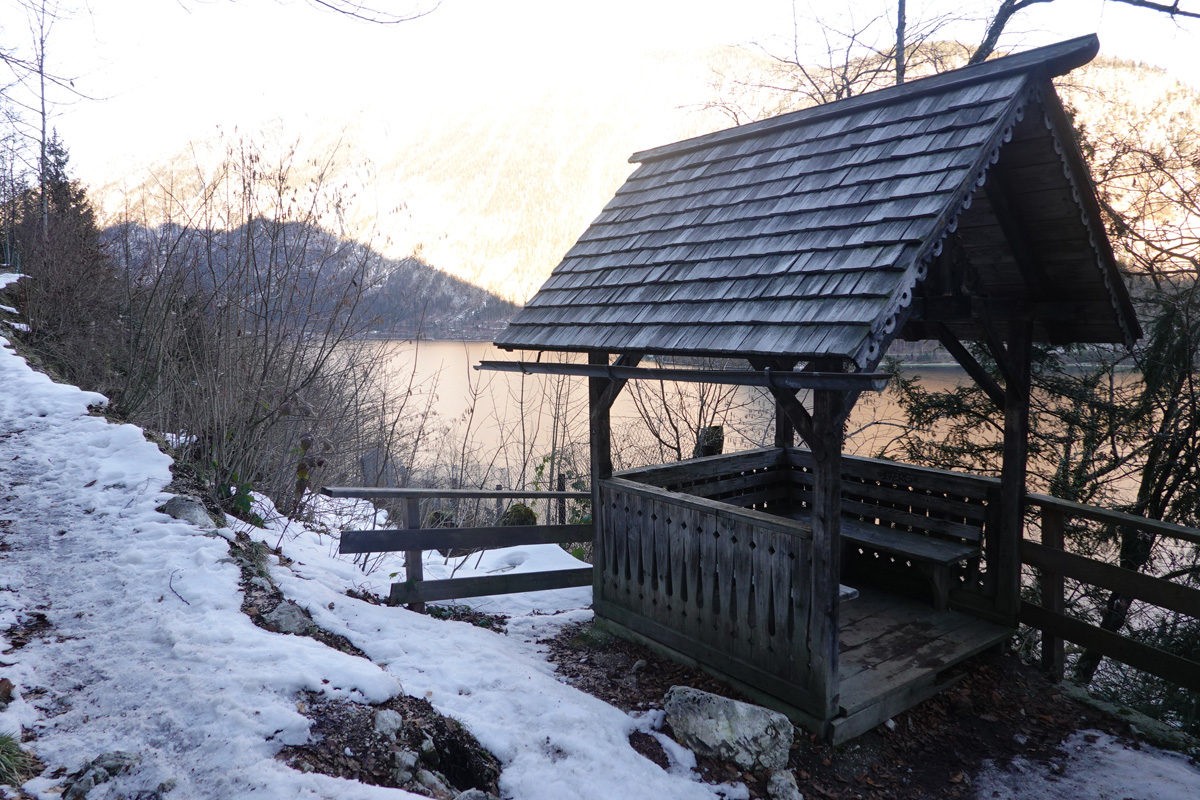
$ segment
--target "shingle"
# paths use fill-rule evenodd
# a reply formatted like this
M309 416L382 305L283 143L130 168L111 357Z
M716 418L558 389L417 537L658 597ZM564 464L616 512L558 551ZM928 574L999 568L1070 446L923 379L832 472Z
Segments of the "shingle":
M853 109L843 114L794 115L794 124L653 158L638 167L498 341L508 346L650 350L660 352L854 357L887 311L920 244L938 233L933 229L983 151L1015 111L1014 100L1029 80L1023 73L918 96L903 95L893 104Z

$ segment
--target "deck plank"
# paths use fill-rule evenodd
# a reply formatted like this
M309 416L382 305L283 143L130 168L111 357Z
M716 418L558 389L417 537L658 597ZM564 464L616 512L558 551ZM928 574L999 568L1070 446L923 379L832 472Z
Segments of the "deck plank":
M846 715L851 715L892 695L937 680L939 673L1004 640L1013 633L1010 629L954 611L937 611L927 604L864 587L859 602L868 608L881 609L875 613L844 621L841 627L840 680L841 705Z

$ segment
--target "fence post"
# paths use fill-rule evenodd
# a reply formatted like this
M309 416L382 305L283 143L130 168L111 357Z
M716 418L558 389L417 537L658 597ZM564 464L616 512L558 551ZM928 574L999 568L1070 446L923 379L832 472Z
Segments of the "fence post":
M497 497L495 501L496 525L500 525L503 514L503 502L502 498ZM503 491L503 485L498 483L495 487L496 491Z
M1064 586L1064 579L1061 574L1042 568L1040 576L1040 590L1043 608L1058 615L1065 611ZM1064 536L1065 520L1063 510L1042 506L1041 511L1041 542L1043 546L1060 551L1064 550ZM1057 679L1063 678L1065 665L1064 643L1061 638L1042 630L1041 637L1041 666Z
M566 524L567 520L566 507L566 497L560 497L557 501L557 524ZM561 492L566 492L566 486L565 475L560 472L557 477L557 490Z
M422 560L423 552L419 550L405 551L406 578L408 583L414 586L423 580L423 567ZM421 527L419 498L406 498L404 502L405 512L405 529L414 530ZM410 610L424 613L425 609L425 602L410 602L407 606Z

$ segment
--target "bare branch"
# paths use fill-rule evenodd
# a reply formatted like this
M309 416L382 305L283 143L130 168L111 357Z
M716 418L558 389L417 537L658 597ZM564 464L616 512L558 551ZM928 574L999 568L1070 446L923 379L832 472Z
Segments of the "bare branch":
M357 20L373 24L392 25L410 21L424 17L436 10L440 6L440 2L428 10L399 14L378 8L373 5L352 0L308 0L313 5L324 8Z
M1180 17L1196 19L1200 19L1200 10L1193 11L1180 8L1181 0L1177 0L1170 4L1152 2L1149 0L1114 0L1116 2L1136 7L1149 9L1165 13L1172 17Z
M983 62L993 54L999 42L1000 37L1012 17L1017 13L1034 4L1050 2L1054 0L1003 0L989 23L983 40L967 63L971 65Z

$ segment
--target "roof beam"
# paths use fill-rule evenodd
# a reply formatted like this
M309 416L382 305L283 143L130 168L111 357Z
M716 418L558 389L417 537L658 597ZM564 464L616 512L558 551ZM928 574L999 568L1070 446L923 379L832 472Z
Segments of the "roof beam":
M518 361L482 361L473 368L480 370L534 374L545 374L629 380L649 380L753 386L771 389L811 389L841 391L883 391L890 377L887 373L850 373L775 371L768 368L763 370L714 370L634 367L615 364L610 366L595 364L528 362Z

